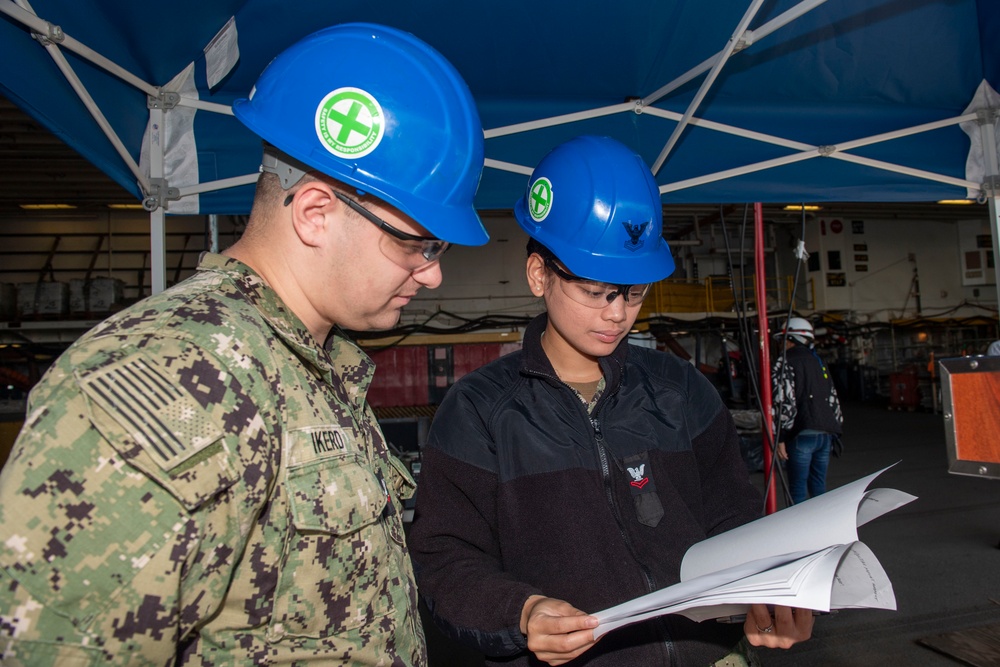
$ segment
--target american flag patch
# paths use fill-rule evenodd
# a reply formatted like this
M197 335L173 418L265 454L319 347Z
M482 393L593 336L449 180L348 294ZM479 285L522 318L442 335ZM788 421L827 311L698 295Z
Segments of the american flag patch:
M154 361L136 353L110 366L100 369L82 378L82 386L90 398L113 417L164 470L171 470L220 438L223 433L196 400L166 376Z

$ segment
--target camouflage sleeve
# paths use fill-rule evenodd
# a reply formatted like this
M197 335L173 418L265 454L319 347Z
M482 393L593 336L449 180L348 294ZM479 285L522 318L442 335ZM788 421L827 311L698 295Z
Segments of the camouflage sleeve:
M267 491L269 462L254 452L267 451L268 435L257 407L219 361L198 348L177 343L169 355L148 354L127 346L86 353L65 353L31 394L26 421L0 478L0 662L6 665L173 664L178 645L221 605L234 564Z

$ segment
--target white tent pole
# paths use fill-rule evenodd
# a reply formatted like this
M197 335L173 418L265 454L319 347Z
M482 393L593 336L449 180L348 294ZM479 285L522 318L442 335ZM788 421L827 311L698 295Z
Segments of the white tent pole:
M156 87L140 79L110 60L62 32L61 27L39 18L34 12L26 0L20 0L16 3L11 0L0 0L0 11L28 27L33 31L53 42L59 43L62 47L74 52L91 62L137 88L148 95L156 96L158 92Z
M147 179L125 147L123 143L87 90L77 76L57 46L48 42L45 47L94 119L100 127L119 155L139 183L143 192L148 192L149 186Z
M219 239L218 214L211 214L208 216L209 232L209 252L214 253L219 253Z
M945 119L903 129L871 136L864 138L837 144L838 152L850 150L855 148L878 143L916 134L937 130L971 120L975 120L976 114L972 113L961 116Z
M689 124L698 127L792 149L801 153L668 184L660 187L661 194L697 186L735 176L776 167L817 157L828 157L880 169L965 188L978 189L981 184L846 153L846 150L931 131L958 124L975 118L975 113L942 120L846 142L833 147L821 147L703 119L692 117ZM497 128L485 132L486 138L530 130L633 109L632 104L626 103L599 109ZM485 166L505 171L529 175L532 168L497 160L486 159ZM676 112L649 106L640 109L642 113L677 121L682 116Z
M963 179L886 162L884 161L866 158L850 154L842 155L831 153L828 157L874 168L950 185L965 189L970 187L977 188L979 184Z
M669 184L660 187L661 194L696 186L730 177L767 169L817 157L827 157L962 187L978 189L980 184L965 180L845 153L846 148L854 148L939 129L964 122L975 118L975 114L968 114L843 143L835 146L820 147L702 119L692 118L690 125L801 151L799 154L787 156ZM673 118L677 113L651 107L646 107L643 112L655 116Z
M740 36L744 33L763 2L763 0L754 0L746 12L724 48L689 105L682 119L675 127L669 139L652 166L654 176L660 169L696 110L698 108L724 66L738 44Z
M992 233L992 238L994 262L994 268L996 280L996 288L998 291L997 299L1000 304L1000 264L997 260L1000 256L1000 194L995 187L993 193L988 199L988 203L990 224Z
M154 193L149 199L153 200L146 206L150 211L150 242L151 288L153 294L158 294L166 288L165 233L165 216L166 202L164 197L157 201ZM163 142L165 141L164 110L159 107L150 108L149 145L149 157L150 181L164 188L164 157Z
M965 188L979 188L980 184L957 178L852 155L823 154L819 148L756 163L659 186L660 194L677 191L737 176L795 163L818 157L831 157L888 171Z
M1000 291L1000 158L998 152L995 124L1000 114L1000 110L993 108L980 109L977 114L979 123L981 140L984 152L984 182L981 187L981 192L988 200L996 282L995 288ZM998 302L1000 302L1000 293L998 293Z
M62 52L59 43L65 44L70 39L64 35L59 27L39 19L30 11L30 7L25 0L19 0L27 9L18 6L9 0L0 0L0 11L20 21L34 30L39 36L38 40L44 47L122 159L140 184L143 191L148 191L148 182L136 163L86 88L82 83ZM144 91L147 87L155 91L154 88L129 75L134 80L129 83L138 82ZM81 47L74 39L70 41ZM102 58L107 63L114 64Z
M844 159L840 154L847 150L863 146L939 129L975 119L974 113L902 129L838 144L836 154L829 156ZM753 131L695 117L690 120L690 125L771 144L799 150L811 150L817 147L813 145ZM680 117L677 113L653 107L645 107L643 113L676 121Z
M158 294L166 288L166 269L165 256L166 252L165 233L165 210L164 206L157 206L150 214L150 236L151 274L151 288L152 294Z
M693 178L677 181L659 186L659 193L664 194L689 188L737 176L786 165L820 156L817 149L810 152L802 152L791 155L760 162Z
M530 176L533 172L533 168L512 163L486 158L485 161L485 166L501 170Z
M741 44L737 44L737 49L741 49L784 26L820 5L826 2L826 0L805 0L755 30L745 32L741 38ZM720 51L679 77L642 99L642 105L647 107L711 68L722 56L725 51Z
M199 183L191 186L183 186L178 188L178 192L181 197L235 187L256 183L259 177L259 173L251 174L212 181Z
M176 106L188 107L215 113L232 116L234 115L230 106L222 104L202 101L203 100L189 98L181 95Z
M799 150L810 150L816 147L813 145L766 134L696 117L692 117L689 122L690 125L701 128L742 137L762 142ZM682 117L678 113L654 107L645 107L642 113L671 120L678 120Z
M485 130L484 135L486 139L513 134L594 118L636 109L636 103L626 102L595 109L567 114L506 126Z
M656 115L674 120L683 119L680 114L652 108L652 104L670 92L711 68L726 53L724 49L673 81L636 103L628 102L576 113L567 114L486 130L484 134L486 139L529 131L603 116L626 111L634 111L641 113L661 112ZM752 34L755 39L766 36L822 4L827 0L805 0L753 31L744 31L746 39ZM736 48L741 45L737 41Z

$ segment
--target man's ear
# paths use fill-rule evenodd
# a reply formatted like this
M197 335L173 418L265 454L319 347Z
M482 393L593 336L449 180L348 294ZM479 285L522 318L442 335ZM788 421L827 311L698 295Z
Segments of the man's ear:
M325 243L331 221L331 216L338 203L328 185L318 181L310 181L300 186L291 203L291 211L293 227L297 236L304 245L311 247L318 247Z

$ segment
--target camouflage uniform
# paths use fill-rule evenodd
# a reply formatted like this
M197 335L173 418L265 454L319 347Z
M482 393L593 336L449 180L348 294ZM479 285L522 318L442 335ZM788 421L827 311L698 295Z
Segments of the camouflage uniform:
M400 499L413 494L413 479L388 451L365 396L375 367L349 340L334 334L323 349L259 276L237 261L207 254L194 277L103 322L65 351L31 394L25 425L0 479L0 661L5 665L195 665L328 664L423 666L427 661L409 556L404 544Z

